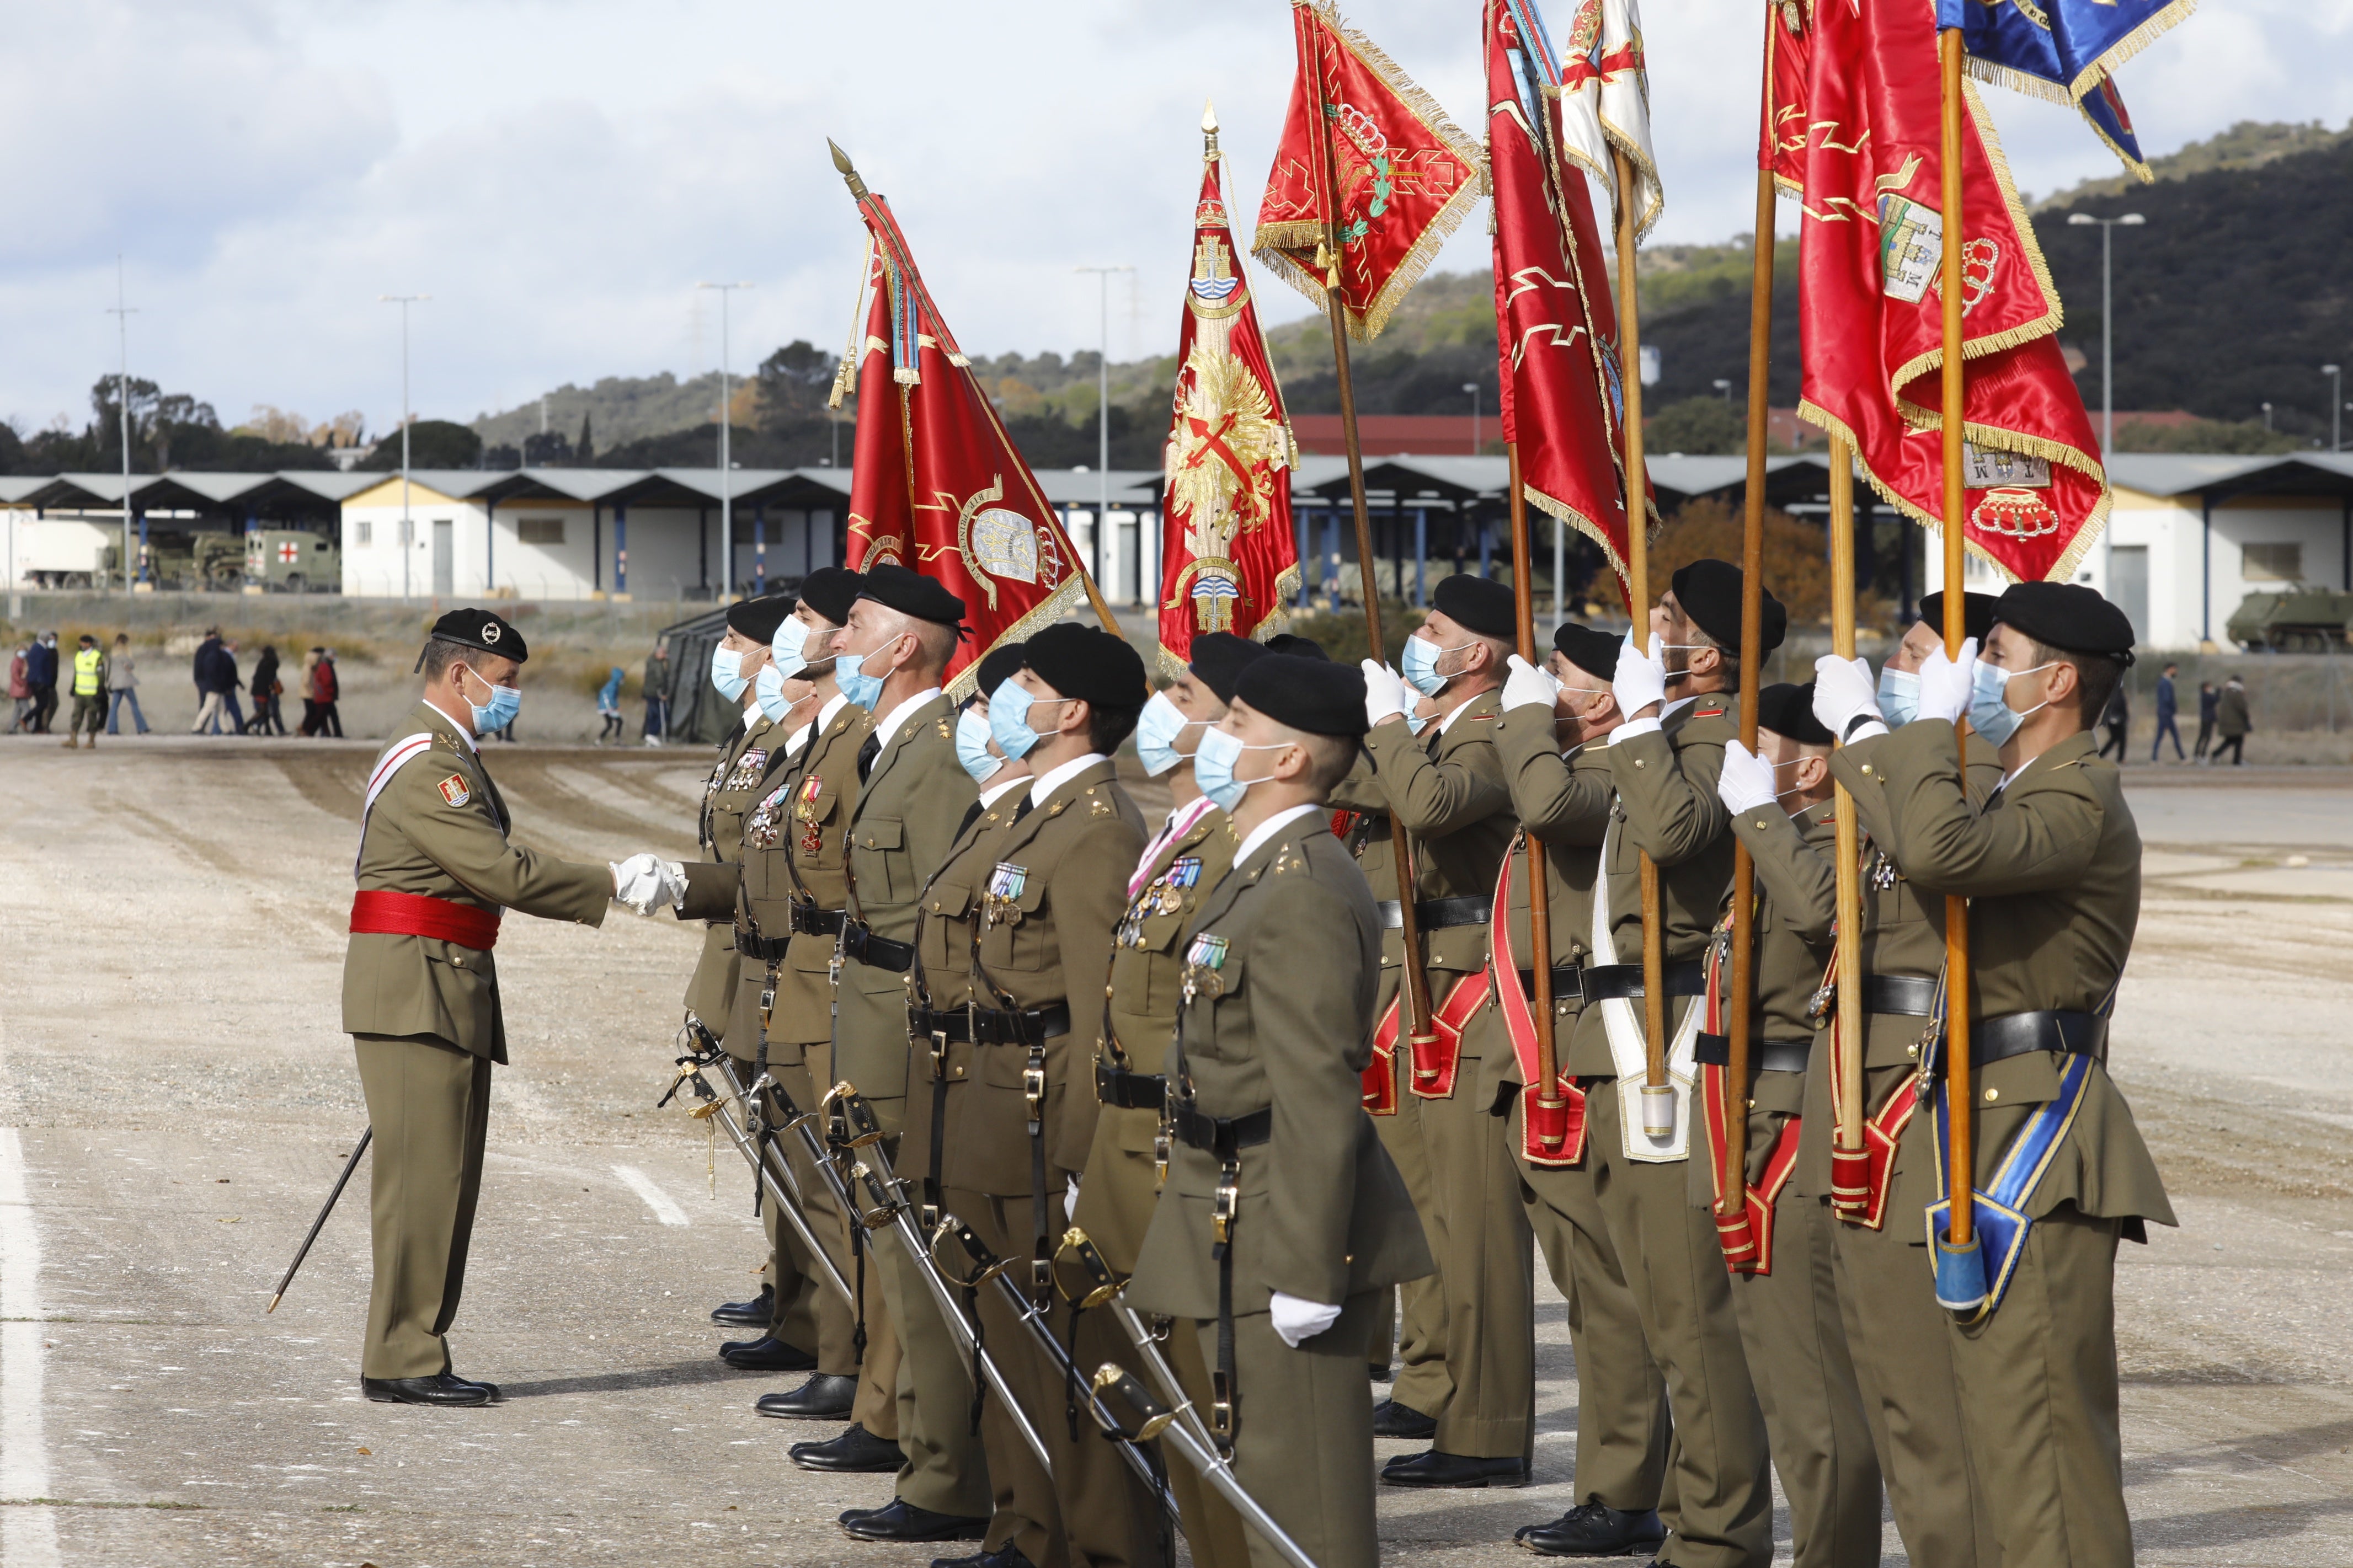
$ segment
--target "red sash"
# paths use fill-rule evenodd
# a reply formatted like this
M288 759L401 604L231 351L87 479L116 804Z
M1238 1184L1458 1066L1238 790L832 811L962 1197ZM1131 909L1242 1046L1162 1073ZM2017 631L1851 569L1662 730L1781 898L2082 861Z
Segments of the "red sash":
M1430 1039L1409 1042L1414 1095L1425 1099L1451 1099L1459 1073L1461 1032L1485 998L1487 976L1482 971L1461 976L1437 1008ZM1365 1105L1370 1114L1396 1114L1398 1105L1394 1064L1404 993L1404 978L1401 973L1399 994L1378 1024L1374 1038L1374 1058L1363 1075Z
M431 897L381 890L360 890L355 892L348 928L353 934L387 934L410 935L449 942L472 950L487 952L495 947L501 912Z
M1770 1275L1773 1243L1774 1204L1794 1173L1802 1118L1792 1117L1779 1129L1758 1183L1749 1184L1742 1173L1742 1201L1733 1213L1724 1213L1725 1164L1730 1116L1747 1114L1746 1085L1733 1092L1726 1067L1710 1062L1700 1066L1701 1125L1708 1149L1712 1187L1716 1198L1713 1212L1729 1272ZM1723 999L1725 945L1712 942L1707 962L1705 1031L1724 1035Z
M1916 1075L1907 1075L1877 1112L1867 1116L1862 1128L1862 1146L1856 1150L1841 1150L1833 1138L1831 1154L1831 1206L1837 1218L1876 1230L1882 1228L1894 1155L1901 1137L1918 1105ZM1831 1095L1834 1108L1843 1096L1839 1013L1834 1005L1831 1014L1828 1042ZM1836 976L1835 958L1823 984L1830 985Z
M1539 1071L1537 1026L1529 999L1520 988L1509 923L1508 890L1512 857L1506 855L1500 873L1491 921L1492 944L1491 974L1501 1014L1522 1073L1523 1157L1529 1164L1548 1167L1573 1166L1582 1159L1586 1133L1586 1095L1556 1066L1554 1103L1546 1104Z

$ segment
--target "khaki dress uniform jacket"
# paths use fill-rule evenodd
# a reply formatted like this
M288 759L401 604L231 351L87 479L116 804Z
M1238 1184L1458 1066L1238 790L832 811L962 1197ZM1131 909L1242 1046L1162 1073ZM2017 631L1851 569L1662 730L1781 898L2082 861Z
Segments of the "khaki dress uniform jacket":
M1180 1030L1164 1059L1173 1093L1205 1118L1265 1120L1265 1139L1237 1150L1229 1253L1236 1477L1311 1557L1326 1568L1373 1568L1378 1562L1373 1493L1371 1387L1364 1373L1366 1344L1383 1288L1426 1275L1433 1266L1403 1182L1362 1109L1360 1074L1368 1061L1382 929L1370 890L1318 812L1282 826L1226 877L1191 923ZM1220 1274L1213 1217L1226 1167L1215 1152L1179 1142L1127 1296L1138 1310L1193 1321L1205 1362L1219 1361ZM1274 1291L1343 1309L1332 1328L1292 1348L1273 1330L1268 1306ZM1275 1568L1281 1560L1253 1535L1249 1547L1255 1568Z
M353 932L348 939L342 1002L343 1029L352 1034L374 1133L371 1211L374 1275L363 1362L363 1375L381 1379L429 1376L450 1369L446 1333L459 1303L485 1145L491 1065L508 1059L496 964L491 952L426 936ZM491 910L511 908L538 917L601 925L614 889L608 866L562 861L508 842L512 818L470 738L431 704L420 703L409 712L407 734L430 734L430 747L391 773L365 816L355 868L358 889L424 896Z
M698 816L698 844L702 860L708 864L740 863L744 819L759 796L759 786L777 756L783 738L755 705L720 744ZM709 920L703 947L685 995L685 1007L724 1044L741 968L731 917Z

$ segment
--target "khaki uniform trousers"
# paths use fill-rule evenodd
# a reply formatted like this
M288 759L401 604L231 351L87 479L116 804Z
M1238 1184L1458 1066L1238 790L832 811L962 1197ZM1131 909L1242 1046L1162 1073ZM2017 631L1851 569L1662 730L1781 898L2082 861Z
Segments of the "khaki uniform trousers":
M1366 1346L1385 1295L1371 1289L1348 1297L1335 1326L1294 1349L1282 1342L1265 1310L1237 1317L1234 1321L1236 1406L1233 1465L1236 1479L1320 1568L1377 1568L1371 1393L1364 1370ZM1194 1335L1205 1365L1217 1364L1219 1323L1209 1320L1194 1321ZM1255 1533L1246 1531L1251 1568L1285 1568L1285 1560Z
M1772 1509L1767 1435L1738 1330L1720 1242L1711 1215L1691 1203L1688 1162L1646 1163L1626 1159L1616 1082L1604 1079L1588 1085L1587 1155L1600 1211L1636 1303L1652 1359L1664 1375L1674 1416L1676 1520L1658 1561L1683 1568L1767 1568L1772 1558Z
M373 1133L371 1179L372 1287L362 1362L363 1376L379 1379L425 1378L452 1370L445 1336L459 1308L481 1178L492 1063L433 1037L358 1036L353 1038Z
M1590 1162L1569 1167L1531 1165L1518 1161L1522 1200L1554 1282L1564 1297L1578 1391L1574 1499L1625 1511L1659 1510L1672 1529L1675 1517L1671 1450L1672 1429L1665 1381L1650 1355L1641 1319L1595 1194ZM1510 1150L1523 1147L1524 1122L1517 1095L1505 1122Z
M1843 1325L1835 1274L1833 1221L1824 1203L1784 1189L1774 1207L1772 1272L1729 1275L1738 1327L1769 1436L1774 1465L1789 1504L1795 1568L1872 1568L1880 1561L1882 1493L1879 1466Z
M1534 1322L1532 1235L1503 1120L1493 1116L1477 1093L1481 1060L1466 1056L1460 1064L1453 1097L1421 1101L1421 1121L1442 1226L1429 1237L1439 1268L1434 1279L1443 1314L1442 1345L1451 1392L1438 1418L1433 1447L1440 1453L1482 1458L1530 1458L1534 1433ZM1466 1044L1474 1042L1495 1011L1490 1007L1466 1029ZM1495 1048L1508 1048L1499 1025L1491 1037Z
M1372 1119L1381 1142L1403 1178L1439 1272L1380 1291L1384 1302L1395 1302L1393 1310L1377 1310L1377 1323L1368 1345L1368 1363L1377 1370L1389 1367L1392 1322L1396 1346L1395 1372L1388 1397L1416 1412L1434 1417L1441 1415L1454 1397L1454 1376L1448 1361L1446 1301L1441 1281L1448 1256L1441 1196L1428 1142L1424 1100L1411 1093L1411 1068L1401 1014L1393 1072L1397 1075L1398 1113ZM1402 984L1398 937L1386 932L1375 1017L1385 1017ZM1430 970L1433 1005L1443 999L1455 975Z

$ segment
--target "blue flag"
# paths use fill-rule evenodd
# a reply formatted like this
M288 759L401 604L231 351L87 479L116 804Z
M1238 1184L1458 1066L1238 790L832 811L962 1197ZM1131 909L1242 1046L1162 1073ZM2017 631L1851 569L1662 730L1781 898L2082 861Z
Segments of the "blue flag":
M2113 69L2195 9L2194 0L1936 0L1938 29L1961 28L1971 73L2028 93L2076 106L2094 130L2133 173L2147 181L2150 176L2112 76Z

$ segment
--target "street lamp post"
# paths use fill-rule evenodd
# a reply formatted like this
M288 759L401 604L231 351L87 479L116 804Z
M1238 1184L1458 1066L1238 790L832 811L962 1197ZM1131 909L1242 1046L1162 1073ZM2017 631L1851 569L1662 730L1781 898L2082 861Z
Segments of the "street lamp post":
M1099 505L1096 512L1092 543L1092 572L1099 586L1103 581L1105 542L1108 526L1108 279L1113 273L1134 273L1133 266L1076 267L1075 273L1098 275L1100 289L1099 431ZM1141 552L1139 540L1138 561L1139 590L1141 586Z
M402 599L411 596L410 553L414 547L410 500L410 422L409 305L431 300L430 295L379 295L379 302L396 302L401 308L402 361L401 462L402 492L402 515L399 535L402 567ZM486 582L483 588L487 596L491 585Z
M733 602L731 430L732 420L729 348L729 302L732 292L754 286L747 282L712 283L699 282L696 289L719 291L722 304L722 396L720 408L719 462L722 510L722 582L717 592L719 604Z
M2331 408L2331 437L2330 449L2333 454L2341 450L2341 413L2344 406L2342 396L2342 370L2340 365L2332 363L2321 366L2321 374L2332 378Z
M1472 398L1472 426L1471 449L1474 457L1482 450L1481 416L1481 387L1477 382L1463 384L1462 390Z
M1724 402L1728 405L1730 392L1734 384L1729 380L1723 378L1715 378L1713 383L1714 387L1718 391Z
M2112 310L2111 303L2112 230L2116 226L2140 226L2147 221L2142 214L2127 214L2113 218L2099 218L2082 212L2070 215L2068 222L2071 226L2100 226L2102 233L2103 264L2103 324L2102 365L2104 421L2102 441L2104 456L2113 452L2114 437L2112 382Z
M121 360L118 385L118 397L121 447L122 503L121 561L124 591L128 595L143 560L134 565L131 544L132 510L131 499L130 424L128 408L127 316L133 311L126 304L122 258L118 252L118 305L110 311L118 317Z
M2274 430L2273 418L2274 404L2268 400L2260 405L2265 429L2268 434Z

